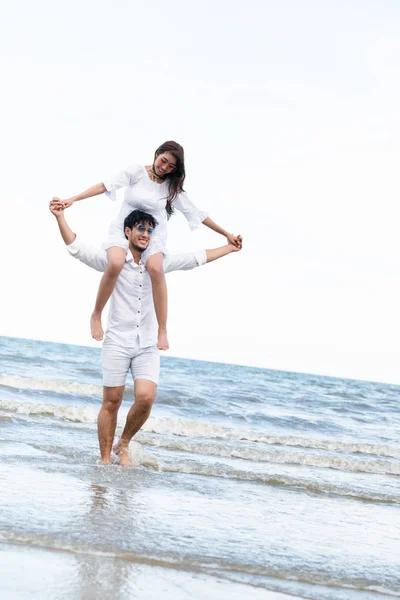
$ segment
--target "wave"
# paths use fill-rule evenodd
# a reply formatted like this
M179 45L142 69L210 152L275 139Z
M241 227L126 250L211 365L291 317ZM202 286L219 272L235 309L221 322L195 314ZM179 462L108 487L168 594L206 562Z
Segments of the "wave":
M332 484L289 475L273 474L265 472L253 472L223 464L204 464L189 460L176 462L167 462L148 454L142 449L139 456L132 454L136 466L141 465L162 472L170 472L211 477L226 478L265 484L282 487L296 487L314 493L333 495L372 502L400 504L400 495L396 494L375 492Z
M205 421L151 416L142 428L142 432L153 433L164 437L162 442L147 440L148 445L163 445L167 448L191 452L212 453L228 456L210 445L198 446L200 438L211 440L234 442L249 442L280 447L330 451L330 452L363 455L368 455L376 459L368 461L336 456L279 453L260 448L255 449L246 447L225 450L232 457L248 460L265 461L334 468L343 470L400 475L400 464L378 459L383 458L400 459L400 448L388 445L357 442L343 442L339 440L327 439L302 438L288 435L267 435L254 431L249 431L239 428L225 428ZM94 424L97 420L97 409L83 406L22 402L0 399L0 410L17 414L55 417L59 419L73 422ZM118 421L119 426L123 424L124 415L121 411ZM178 438L171 442L165 436Z
M44 416L49 416L64 420L80 423L95 423L97 418L97 412L88 407L69 406L32 403L23 403L10 400L0 400L0 411L8 411L14 414Z
M103 387L102 386L72 382L48 379L34 379L17 376L7 375L0 375L0 385L20 389L25 389L47 391L58 393L102 396Z
M137 436L138 441L148 446L153 446L198 454L231 458L237 458L250 461L280 464L289 464L299 466L306 466L335 469L343 471L365 473L400 475L400 462L394 462L386 460L362 459L357 459L318 454L283 451L281 449L269 450L252 446L241 446L223 443L217 443L194 440L167 439L158 437L150 436L140 432Z
M271 445L305 448L310 449L318 449L356 454L363 454L394 458L400 458L400 449L389 445L360 442L344 442L332 439L303 438L289 435L266 435L256 431L222 427L202 421L197 421L180 418L167 418L153 417L143 427L144 431L165 435L172 435L190 438L205 438L238 441L246 441Z

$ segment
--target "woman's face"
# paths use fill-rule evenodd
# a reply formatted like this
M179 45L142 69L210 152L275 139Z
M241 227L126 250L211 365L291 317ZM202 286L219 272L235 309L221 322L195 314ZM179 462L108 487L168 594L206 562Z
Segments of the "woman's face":
M173 172L176 168L176 159L171 152L165 152L158 155L155 160L153 167L156 174L160 177L164 177L168 175Z

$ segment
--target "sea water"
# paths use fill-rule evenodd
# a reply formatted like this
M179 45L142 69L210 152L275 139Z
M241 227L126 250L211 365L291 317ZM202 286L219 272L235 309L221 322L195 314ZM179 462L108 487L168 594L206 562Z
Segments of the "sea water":
M400 598L400 390L399 386L167 357L161 359L162 376L152 414L131 445L135 467L99 464L96 419L101 403L102 387L99 349L0 336L0 597L9 598L242 598L269 598L272 592L319 600ZM118 434L133 400L132 381L128 382L118 421Z

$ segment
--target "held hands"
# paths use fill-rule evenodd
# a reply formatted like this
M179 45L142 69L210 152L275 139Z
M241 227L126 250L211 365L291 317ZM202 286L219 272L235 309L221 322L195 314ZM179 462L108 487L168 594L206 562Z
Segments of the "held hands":
M231 250L231 252L237 252L241 250L242 248L242 237L241 235L235 236L232 235L232 243L230 240L228 236L227 237L229 243L228 244ZM237 241L237 243L234 242Z
M53 199L49 204L49 208L51 212L57 219L61 217L64 209L61 203L53 201L55 200Z
M53 204L58 206L62 208L62 209L69 208L74 202L74 200L72 198L64 200L61 200L61 199L57 197L53 197L53 198L50 204Z
M236 236L233 234L227 234L226 237L228 241L229 244L235 247L236 250L240 250L242 247L242 238L240 235Z

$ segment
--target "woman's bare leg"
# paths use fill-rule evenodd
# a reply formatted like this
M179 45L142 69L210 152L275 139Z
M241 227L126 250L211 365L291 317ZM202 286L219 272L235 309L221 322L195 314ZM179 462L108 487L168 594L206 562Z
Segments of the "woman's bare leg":
M167 335L167 289L163 265L163 254L159 252L149 257L146 263L146 267L149 273L151 280L154 305L158 323L158 336L157 347L161 350L168 350L169 346Z
M108 261L108 265L101 279L99 287L94 310L91 316L90 324L92 337L98 341L102 340L104 334L101 321L102 312L114 289L116 282L125 262L126 252L123 248L117 247L112 247L107 250Z

